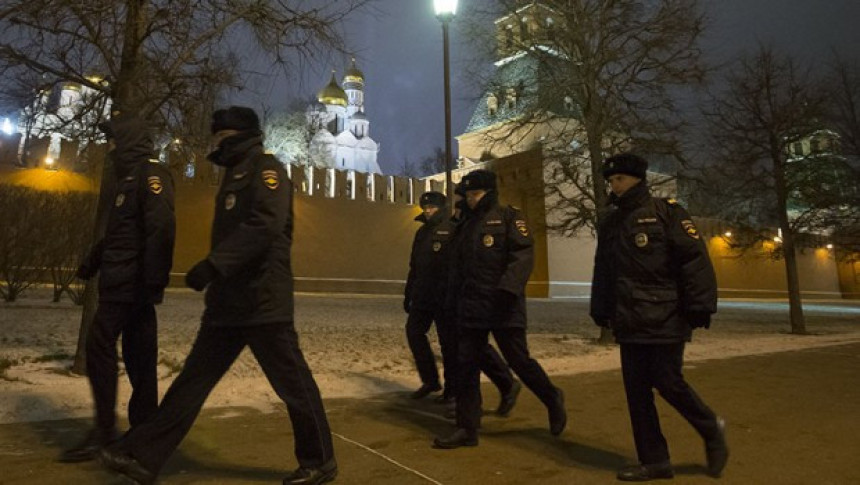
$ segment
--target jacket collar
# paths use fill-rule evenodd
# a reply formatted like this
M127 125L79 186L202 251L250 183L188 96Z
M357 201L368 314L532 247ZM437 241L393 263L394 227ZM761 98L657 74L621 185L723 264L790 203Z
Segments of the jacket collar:
M643 180L632 187L626 192L620 196L616 196L614 193L609 196L609 203L614 205L621 209L627 209L635 207L641 204L650 197L650 192L646 180Z
M263 152L262 139L262 133L258 130L248 130L236 134L222 140L217 150L210 153L207 157L212 163L229 168L236 167L241 163L248 161L258 154Z

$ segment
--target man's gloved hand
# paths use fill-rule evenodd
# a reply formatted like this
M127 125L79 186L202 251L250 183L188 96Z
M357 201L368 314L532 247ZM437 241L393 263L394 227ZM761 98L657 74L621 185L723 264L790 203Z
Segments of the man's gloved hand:
M186 285L196 291L202 291L210 282L216 278L218 274L217 271L209 261L204 259L191 268L186 275Z
M410 313L411 307L411 303L409 299L407 298L405 298L403 302L403 308L406 313Z
M686 317L688 325L693 328L709 328L711 319L711 313L707 312L691 312L686 312Z
M82 263L78 268L75 274L76 277L82 280L88 280L95 276L97 271L95 270L86 263Z

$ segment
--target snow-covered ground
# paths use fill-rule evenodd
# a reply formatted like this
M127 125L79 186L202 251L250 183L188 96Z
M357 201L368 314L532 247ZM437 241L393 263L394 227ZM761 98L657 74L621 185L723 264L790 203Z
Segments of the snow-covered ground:
M355 397L413 389L419 385L404 334L405 317L399 296L297 295L296 324L305 356L314 372L324 398ZM69 374L80 323L80 308L67 303L51 304L47 293L36 290L14 304L0 303L0 423L60 419L92 415L91 397L86 377ZM722 303L710 330L697 331L686 353L688 365L703 359L716 359L860 341L860 302L837 301L805 303L808 336L789 335L786 303L736 300ZM532 354L550 374L570 374L618 368L619 362L617 347L594 345L598 331L587 316L588 300L529 300L529 343ZM162 394L180 368L198 328L202 305L202 294L172 289L159 309L159 371ZM206 406L245 406L267 411L282 405L269 386L253 356L246 349L209 398ZM119 413L124 416L129 390L127 380L121 375Z

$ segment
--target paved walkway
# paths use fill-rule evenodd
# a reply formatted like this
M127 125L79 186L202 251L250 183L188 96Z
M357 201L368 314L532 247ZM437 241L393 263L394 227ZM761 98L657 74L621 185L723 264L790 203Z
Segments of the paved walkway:
M509 419L487 416L483 424L480 447L447 451L430 449L432 436L450 432L451 424L439 417L440 407L429 401L415 402L402 395L384 395L371 400L328 400L326 404L334 432L340 469L339 484L573 484L615 484L614 470L635 458L619 371L552 378L565 390L570 419L568 430L558 439L548 433L545 410L527 390ZM728 420L728 435L732 456L723 478L718 481L704 475L702 443L689 426L660 400L664 431L670 443L677 474L674 484L860 484L860 343L800 351L695 363L684 371L687 378L709 404ZM245 409L207 409L163 472L161 484L244 484L279 483L286 470L295 466L289 425L285 413L263 414ZM94 463L65 465L53 461L61 449L75 443L88 425L87 419L0 425L0 484L83 484L114 483L114 478ZM496 405L496 393L485 387L488 409Z

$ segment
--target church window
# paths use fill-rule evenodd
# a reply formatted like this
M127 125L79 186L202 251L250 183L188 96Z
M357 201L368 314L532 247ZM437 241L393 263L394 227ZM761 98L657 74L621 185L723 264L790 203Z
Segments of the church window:
M566 110L571 111L572 111L574 107L573 105L573 101L572 97L568 96L564 96L564 106Z
M520 22L520 36L522 41L525 42L531 40L531 34L529 25L528 21L529 21L528 17L523 17Z
M351 200L355 200L355 171L351 170L347 173L346 188L347 197Z
M517 92L515 88L508 88L506 91L506 106L508 109L512 109L516 107L517 103Z
M370 172L367 176L366 190L367 198L370 202L375 200L375 176Z
M810 141L810 153L813 154L817 154L821 152L821 146L820 139L817 137L813 137Z
M514 44L514 40L513 27L510 25L508 25L505 31L505 49L508 51L512 49Z
M388 178L387 191L387 200L390 202L395 202L395 193L394 186L395 182L393 176L389 176Z
M798 141L798 142L793 143L792 148L793 154L796 156L803 156L803 146L802 142Z
M184 174L185 178L189 179L193 179L195 177L196 169L195 165L193 161L188 161L185 167Z
M490 93L487 99L487 107L489 116L493 116L496 114L498 107L498 98L494 94Z

